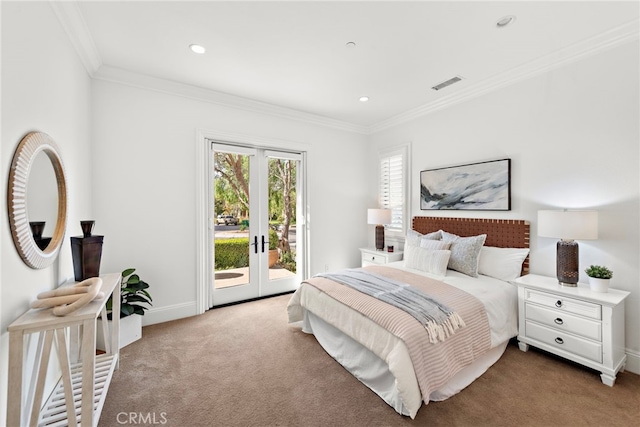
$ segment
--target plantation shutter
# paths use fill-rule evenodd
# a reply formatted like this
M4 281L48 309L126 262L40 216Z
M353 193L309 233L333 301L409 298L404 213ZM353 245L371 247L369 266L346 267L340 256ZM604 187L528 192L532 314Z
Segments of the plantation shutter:
M386 226L388 231L395 231L402 232L404 229L405 180L404 166L405 168L404 151L397 151L380 156L380 175L379 202L381 208L390 209L392 212L392 223Z

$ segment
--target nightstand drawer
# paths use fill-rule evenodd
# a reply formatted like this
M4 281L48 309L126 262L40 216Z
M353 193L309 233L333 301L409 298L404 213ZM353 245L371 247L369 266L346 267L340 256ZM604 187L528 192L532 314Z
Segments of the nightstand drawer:
M362 260L363 264L365 262L377 264L385 264L386 262L386 258L383 253L379 254L368 253L364 252L362 254Z
M526 303L525 308L526 320L533 320L537 322L561 331L568 332L588 338L597 341L602 341L601 326L600 322L583 318L555 309L546 308L538 305Z
M597 362L602 364L602 346L598 343L568 334L534 323L530 321L526 321L526 336L544 343L553 347Z
M601 306L597 304L565 297L566 296L559 296L547 293L538 292L530 289L525 289L525 300L528 302L533 302L552 309L575 314L599 320L601 319Z

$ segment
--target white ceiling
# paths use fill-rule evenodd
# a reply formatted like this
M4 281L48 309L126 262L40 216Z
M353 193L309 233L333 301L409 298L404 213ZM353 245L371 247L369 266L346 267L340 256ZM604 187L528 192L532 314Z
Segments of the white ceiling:
M481 93L574 59L638 38L638 1L586 1L494 1L407 1L370 2L358 1L274 2L214 1L178 2L156 1L82 1L62 12L76 28L86 29L80 42L92 56L95 75L118 69L252 100L368 130L423 113L461 97ZM437 93L430 87L457 75L465 79ZM516 21L506 28L496 29L495 21L506 15L516 15ZM192 43L202 44L207 50L204 55L196 55L187 48ZM346 48L346 42L356 42L356 48ZM360 96L369 96L369 102L359 102Z

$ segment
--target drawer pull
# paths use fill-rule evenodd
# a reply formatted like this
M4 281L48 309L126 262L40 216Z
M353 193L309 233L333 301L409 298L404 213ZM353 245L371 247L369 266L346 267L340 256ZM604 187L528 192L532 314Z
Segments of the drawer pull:
M554 319L554 322L559 325L562 325L563 324L563 320L561 318L558 318Z
M559 308L562 307L563 304L561 300L557 300L555 304L555 306Z
M564 342L562 338L558 337L556 339L555 337L555 342L559 344L564 344Z

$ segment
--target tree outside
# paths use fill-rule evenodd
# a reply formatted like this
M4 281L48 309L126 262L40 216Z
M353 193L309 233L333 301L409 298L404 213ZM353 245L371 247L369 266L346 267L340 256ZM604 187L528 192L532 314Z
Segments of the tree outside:
M269 226L278 232L278 242L279 256L277 265L293 272L296 272L295 255L295 249L290 240L290 232L295 227L296 213L296 175L297 169L295 160L269 158L268 166L269 199L268 214ZM216 217L220 215L233 215L242 223L248 221L249 207L249 157L245 155L217 152L214 155L215 191L214 204ZM218 261L218 250L216 250L216 270L224 268ZM238 261L225 268L244 266L238 264L244 261ZM246 261L248 266L248 257L242 256ZM247 237L247 252L249 246Z

